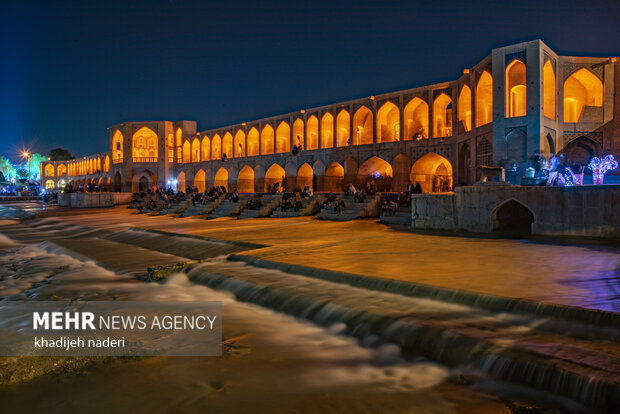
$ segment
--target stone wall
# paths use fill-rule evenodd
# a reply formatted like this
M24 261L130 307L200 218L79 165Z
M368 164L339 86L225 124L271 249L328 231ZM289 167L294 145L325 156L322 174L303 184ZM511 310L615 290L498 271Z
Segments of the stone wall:
M430 194L414 195L412 205L412 230L439 230L466 231L480 233L489 233L494 231L494 217L499 208L511 200L528 209L534 217L530 232L535 235L551 235L614 238L620 237L620 194L620 185L561 187L528 187L490 184L462 187L457 187L454 194Z
M453 194L416 194L412 196L412 221L411 226L412 230L444 230L453 231L456 229L455 216L455 198Z
M64 207L83 208L112 207L116 205L129 203L133 193L96 192L91 193L62 193L58 195L58 205Z

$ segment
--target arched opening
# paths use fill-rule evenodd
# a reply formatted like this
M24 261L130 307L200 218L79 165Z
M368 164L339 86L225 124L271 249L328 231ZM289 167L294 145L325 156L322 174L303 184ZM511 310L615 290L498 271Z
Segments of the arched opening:
M186 190L186 176L184 172L180 172L177 177L177 181L176 190L178 192L185 192Z
M466 85L464 85L461 90L458 100L458 119L462 126L464 131L471 131L471 89Z
M391 191L392 184L393 168L388 162L379 157L373 156L361 165L358 171L358 185L366 186L367 183L374 180L378 191L383 192L387 192Z
M334 136L333 132L334 124L334 119L331 113L328 112L323 115L321 122L321 148L333 148L333 140Z
M104 167L104 172L109 172L110 168L110 157L108 156L107 155L104 159L104 164L103 169Z
M555 154L555 145L553 136L549 133L547 133L541 140L541 154L545 159L549 160L552 154Z
M411 180L413 184L420 183L423 192L427 193L434 192L446 192L452 190L452 165L447 159L435 153L428 153L416 161L413 165L411 171Z
M276 163L271 166L265 173L264 186L264 191L267 192L270 185L272 186L276 183L278 183L280 192L282 189L282 180L285 176L285 171L280 165Z
M599 145L592 140L584 136L572 140L565 146L561 152L565 158L565 163L569 165L583 166L587 166L592 158L596 156L600 156L601 150Z
M120 172L116 172L114 176L114 182L113 191L116 192L121 192L122 190L122 178Z
M433 136L437 138L442 137L447 137L452 135L452 100L446 93L440 93L435 99L433 105L433 129L434 127Z
M274 130L272 126L268 124L266 124L261 133L261 154L274 154Z
M373 116L372 111L365 106L361 106L355 113L353 119L353 128L354 138L353 136L354 145L364 145L373 143Z
M289 124L284 121L282 121L279 125L276 130L276 153L286 153L290 152L290 142L291 130Z
M142 127L132 135L132 153L134 162L156 162L158 155L158 138L156 133L148 127Z
M313 175L314 173L312 168L306 162L297 170L297 185L303 190L307 186L313 190Z
M191 150L191 158L192 162L200 162L200 142L198 138L195 138L192 143Z
M237 188L238 192L243 193L254 193L254 170L250 167L246 165L240 170L237 181Z
M336 120L336 147L343 147L348 145L350 137L350 117L349 112L343 109L338 113Z
M142 170L133 176L132 181L132 192L136 193L146 191L154 188L157 184L157 176L148 170Z
M112 145L112 149L113 159L115 163L121 162L123 158L123 136L120 130L116 130L113 136Z
M58 176L62 176L62 175L66 174L67 170L66 166L63 164L59 164L57 168L57 172Z
M229 176L228 172L225 168L221 167L217 172L215 176L215 186L217 187L221 187L223 186L227 192L229 187L228 180L228 176Z
M44 171L45 173L45 177L54 177L55 173L55 170L53 165L51 164L47 164Z
M201 160L206 161L210 160L210 140L207 135L202 139L201 148Z
M546 117L550 119L555 120L556 105L556 79L552 63L548 60L543 67L543 103L544 107L543 112Z
M531 233L532 223L534 223L534 215L529 209L522 204L514 200L509 200L501 205L492 212L491 217L493 225L493 232L511 235L530 235Z
M492 121L493 101L493 80L491 75L487 71L483 71L478 81L476 88L476 126L479 127L487 124Z
M246 148L245 139L245 134L240 128L235 135L234 140L234 157L237 158L245 157L245 146Z
M233 157L233 138L231 133L230 132L226 132L222 140L222 155L224 155L229 159Z
M519 60L513 60L506 69L506 117L516 117L525 116L527 111L526 104L526 67L524 63Z
M96 161L96 165L97 173L101 173L102 172L101 163L101 159L99 156Z
M193 187L197 189L199 193L204 193L206 189L206 174L204 170L200 169L195 175L194 180Z
M587 107L601 107L603 104L603 85L600 79L590 71L584 68L581 68L570 76L564 83L564 122L569 123L577 123L581 119L583 111Z
M294 145L295 145L302 149L304 148L304 123L302 119L299 118L294 121L293 126L293 131Z
M176 138L177 158L177 163L181 163L183 159L182 146L182 131L179 127L176 131Z
M463 143L459 150L459 185L469 185L471 182L471 151L470 147L468 143Z
M404 154L401 153L396 156L392 162L394 171L393 170L392 189L394 191L401 192L406 191L409 179L410 179L410 169L411 165L410 158Z
M398 107L392 102L389 101L381 106L377 113L377 143L398 141L400 138L400 117Z
M65 187L66 185L66 181L63 179L62 179L58 182L57 187L59 189L61 189Z
M212 150L211 149L212 160L217 160L221 159L222 152L221 141L221 137L217 134L216 133L212 140L211 146Z
M324 182L324 191L329 192L343 192L344 188L344 167L338 163L334 161L327 169L325 173Z
M259 155L259 133L257 129L253 127L248 133L247 140L247 156L255 156Z
M415 97L405 106L403 114L405 126L405 140L419 139L424 138L428 138L429 107L425 101L417 97Z
M189 163L191 160L191 147L188 139L183 144L182 151L183 149L183 163Z
M46 190L50 190L55 189L56 186L54 181L52 180L47 180L45 183L45 188Z
M319 144L318 135L319 130L318 125L318 120L316 116L312 115L307 119L306 130L306 150L313 150L318 149L318 142Z

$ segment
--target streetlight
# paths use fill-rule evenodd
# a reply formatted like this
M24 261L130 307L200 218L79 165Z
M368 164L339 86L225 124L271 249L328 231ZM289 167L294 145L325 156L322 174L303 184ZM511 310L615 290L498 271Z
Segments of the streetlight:
M26 160L27 165L28 179L30 176L30 170L29 166L30 158L31 154L27 151L24 151L22 154L23 158L27 159Z

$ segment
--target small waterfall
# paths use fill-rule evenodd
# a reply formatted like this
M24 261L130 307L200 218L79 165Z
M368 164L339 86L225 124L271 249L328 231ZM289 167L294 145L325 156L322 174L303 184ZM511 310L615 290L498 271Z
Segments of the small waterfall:
M480 313L474 308L433 300L413 298L375 291L359 294L361 289L297 275L239 265L226 267L224 262L198 264L188 271L189 280L215 289L232 292L237 300L256 304L328 327L340 324L346 326L345 333L358 338L361 343L376 346L387 343L397 344L404 353L412 357L422 356L449 366L471 366L482 371L493 379L522 385L567 397L586 405L612 411L620 409L620 386L611 374L556 357L536 352L535 348L503 345L493 337L485 337L487 332L468 327L479 323L486 330L491 322L495 323L497 336L501 339L505 315ZM393 310L399 306L403 304L404 312L398 313ZM385 281L384 286L389 286L390 281ZM465 321L464 329L459 321Z

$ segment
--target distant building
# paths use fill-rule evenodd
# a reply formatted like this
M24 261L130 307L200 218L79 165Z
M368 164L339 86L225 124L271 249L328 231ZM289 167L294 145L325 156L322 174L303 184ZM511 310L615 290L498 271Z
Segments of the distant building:
M404 191L408 181L420 182L425 192L448 191L455 185L467 185L476 182L476 165L504 166L515 184L539 154L547 158L552 154L563 153L567 162L585 165L591 157L611 153L620 159L620 62L615 58L559 56L539 39L499 48L453 81L353 100L199 132L194 121L127 122L110 127L110 151L65 162L48 162L41 164L42 181L46 188L59 188L72 182L73 186L96 185L106 190L126 192L155 187L174 187L182 191L190 185L202 190L216 184L246 192L263 192L269 184L286 178L288 186L314 186L316 191L342 191L343 184L363 185L370 174L391 177L391 190Z

